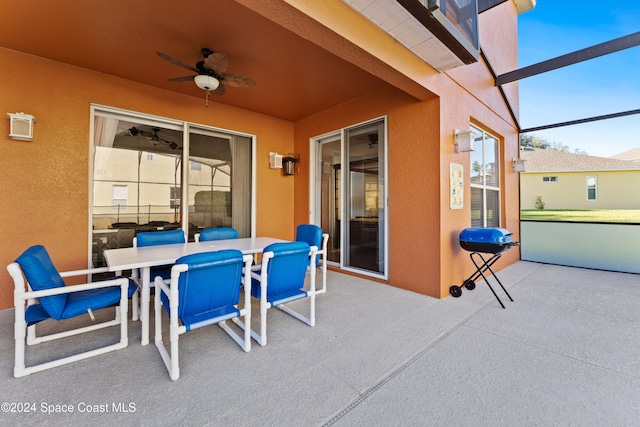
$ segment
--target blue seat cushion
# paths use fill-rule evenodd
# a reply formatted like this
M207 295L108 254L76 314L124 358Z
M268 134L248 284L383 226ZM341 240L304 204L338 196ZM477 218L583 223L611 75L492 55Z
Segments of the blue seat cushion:
M35 305L28 306L25 312L25 320L28 326L51 318L45 310L41 304L33 304Z
M120 300L120 286L110 287L71 293L68 295L67 304L62 315L62 319L68 319L87 312L87 308L93 311L119 304ZM135 283L129 279L128 299L132 296L135 291L136 287Z
M29 248L15 260L20 266L29 284L34 291L38 291L56 288L65 286L65 284L50 258L45 248L41 245L36 245ZM39 302L51 318L60 319L67 303L67 294L61 294L39 298Z
M240 316L240 312L234 305L230 305L208 311L181 317L181 321L188 331L192 330L192 326L197 326L198 323L208 321L214 319L219 322Z
M277 294L273 294L268 291L267 294L267 301L273 306L303 298L307 296L309 293L301 289L292 290L283 292ZM256 279L252 279L252 288L251 293L254 298L261 299L261 294L260 281Z
M94 311L111 306L117 305L120 301L120 287L117 286L75 292L68 294L66 305L60 316L55 320L68 319L86 313L88 308ZM54 317L49 315L42 303L27 307L25 314L25 320L30 325ZM131 298L136 289L136 283L129 279L128 298Z

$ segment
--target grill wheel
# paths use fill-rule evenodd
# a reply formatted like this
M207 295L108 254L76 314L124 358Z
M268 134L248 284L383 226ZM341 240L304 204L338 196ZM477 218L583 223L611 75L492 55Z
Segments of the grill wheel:
M450 295L456 298L460 297L462 295L462 291L461 287L454 285L450 287Z

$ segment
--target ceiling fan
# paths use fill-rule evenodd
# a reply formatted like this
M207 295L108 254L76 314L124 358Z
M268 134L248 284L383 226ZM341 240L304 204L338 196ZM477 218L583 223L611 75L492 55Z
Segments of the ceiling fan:
M160 52L156 52L161 58L181 67L197 73L196 75L171 78L167 81L178 82L194 81L199 88L207 91L207 96L211 90L214 95L221 96L226 93L226 85L241 88L255 86L256 82L250 78L235 74L225 73L228 66L228 59L226 54L221 52L215 52L208 48L201 49L204 60L197 62L195 66L191 66L179 60Z
M135 127L131 127L133 128L128 129L128 134L131 136L135 136L139 135L143 136L149 140L153 145L163 144L173 150L177 149L178 147L177 143L163 139L158 136L159 128L152 128L153 133L148 132L140 130Z
M378 145L378 134L370 134L366 137L368 137L369 143L369 148L373 148L373 147Z

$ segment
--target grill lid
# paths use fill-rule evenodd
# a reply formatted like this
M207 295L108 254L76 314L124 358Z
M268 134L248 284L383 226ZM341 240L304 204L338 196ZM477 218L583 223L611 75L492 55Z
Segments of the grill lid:
M460 242L473 243L492 245L501 245L513 243L512 233L505 229L501 228L466 228L460 233L459 240Z

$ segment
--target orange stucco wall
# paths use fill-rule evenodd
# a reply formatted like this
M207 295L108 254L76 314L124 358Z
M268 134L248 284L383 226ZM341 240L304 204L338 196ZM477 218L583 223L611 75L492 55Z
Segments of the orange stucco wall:
M467 129L470 121L504 139L503 150L502 214L504 226L519 236L518 205L511 196L517 194L518 176L512 172L510 159L517 154L517 145L514 150L507 145L518 143L513 129L474 97L452 82L442 84L444 96L426 101L419 101L395 89L389 87L297 122L295 128L296 151L305 159L309 159L310 138L338 129L385 115L388 121L389 219L389 285L441 298L446 297L452 284L459 284L471 273L473 268L467 253L461 249L457 240L459 232L471 224L470 214L469 153L454 153L453 128ZM294 220L297 224L309 221L309 161L301 164L301 173L295 177L296 181L295 191L296 209ZM465 193L464 210L449 209L449 166L451 162L462 164L465 169ZM502 267L520 259L515 249L506 254L498 267Z
M501 225L514 233L514 238L519 241L518 175L512 172L511 159L518 156L517 128L488 68L482 60L475 64L439 73L419 61L408 60L406 50L394 43L386 43L382 37L376 44L370 44L372 24L343 9L344 15L350 15L349 21L331 20L332 30L342 33L379 58L385 58L392 66L418 81L433 94L431 98L421 101L398 90L386 88L297 122L295 128L295 151L303 154L303 158L309 158L309 138L357 123L385 115L388 119L389 187L389 284L440 298L448 296L450 285L459 284L475 270L466 252L459 247L458 238L460 231L471 224L470 205L469 154L454 152L454 129L467 130L470 123L478 125L501 140L502 179L501 184ZM510 2L480 15L481 44L497 74L517 68L517 12L514 4ZM465 169L464 210L452 210L449 206L449 163L460 163ZM308 169L296 177L296 224L309 220ZM324 6L314 3L312 10L305 9L327 25L334 14L324 11ZM505 254L496 266L498 270L519 259L519 250L515 248ZM517 117L518 91L516 82L504 88ZM344 47L338 44L326 47L339 54ZM343 8L342 4L328 2L334 7Z
M459 284L474 270L467 253L458 247L457 234L470 225L469 153L454 153L454 129L467 129L471 122L501 138L501 201L502 225L519 237L518 175L511 171L511 159L518 156L517 129L484 61L438 73L340 1L314 2L264 2L241 0L245 3L255 3L258 10L314 42L390 83L362 97L328 109L294 123L213 103L206 109L202 100L0 48L0 80L2 87L0 106L4 112L24 112L36 116L35 142L10 141L7 119L0 128L0 168L4 181L0 211L0 266L5 266L30 245L38 243L46 245L60 270L86 268L88 245L90 103L193 122L257 135L257 234L292 239L295 225L309 221L309 138L381 116L387 116L389 179L389 284L436 297L447 297L450 285ZM480 41L497 73L517 69L517 11L511 1L480 15ZM453 162L465 166L465 187L464 210L449 209L449 165ZM292 177L282 177L280 171L268 169L268 152L301 153L300 173ZM4 268L0 271L0 308L12 306L12 283ZM519 260L519 249L511 249L497 265L498 269ZM517 83L504 88L517 114ZM311 17L301 25L299 19L289 19L295 6ZM285 5L287 14L277 14L268 7L274 3Z
M13 307L13 284L5 268L25 249L34 244L44 244L56 265L61 271L86 268L88 251L90 107L92 103L218 127L257 135L257 234L293 239L293 181L282 178L279 170L269 169L269 151L291 152L294 127L292 123L210 102L205 109L204 100L186 96L6 49L0 47L0 79L1 85L0 112L24 112L36 117L33 143L9 139L9 119L0 120L0 173L3 179L0 212L0 308Z
M439 199L440 195L439 176L439 105L437 97L425 102L419 102L395 88L385 87L373 93L297 122L295 129L296 151L302 153L303 158L309 158L309 141L311 137L386 115L388 126L389 215L390 285L430 295L439 295L438 280L423 279L440 277L439 266L440 254L436 243L439 232ZM309 222L309 170L301 168L301 174L296 176L296 213L294 219L297 223Z

